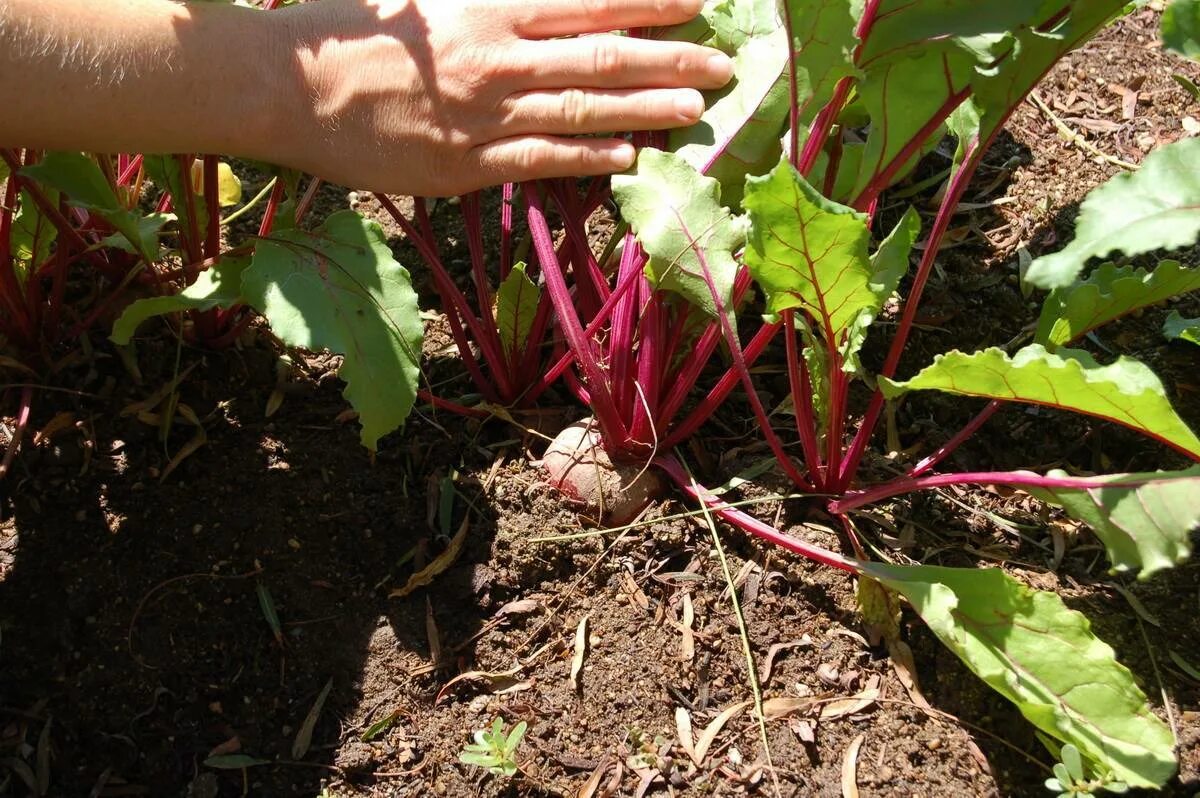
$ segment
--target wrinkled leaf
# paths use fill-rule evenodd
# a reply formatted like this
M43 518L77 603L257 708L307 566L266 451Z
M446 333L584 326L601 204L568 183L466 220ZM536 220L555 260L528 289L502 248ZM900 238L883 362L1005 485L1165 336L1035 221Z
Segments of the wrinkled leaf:
M1062 506L1073 518L1086 522L1105 545L1115 571L1140 570L1139 578L1145 579L1160 570L1185 562L1191 554L1191 533L1200 527L1200 465L1184 471L1112 475L1088 479L1086 487L1054 488L1025 488L1028 492L1044 500ZM1066 472L1052 471L1047 475L1052 478L1067 478Z
M502 345L510 356L522 352L537 314L541 293L537 285L527 276L525 263L521 262L514 265L509 274L501 284L496 296L496 323Z
M361 441L373 451L380 437L402 426L414 403L419 375L419 359L423 330L416 297L407 271L393 258L379 225L348 210L331 215L317 231L287 230L257 244L250 268L243 274L242 289L245 301L265 315L273 332L290 345L315 349L326 348L345 357L338 375L347 382L344 394L358 413L362 424Z
M1101 366L1086 351L1063 349L1052 354L1040 345L1034 344L1021 349L1011 358L999 347L968 354L956 351L935 357L934 363L906 382L881 379L880 386L885 396L891 400L913 390L937 390L954 394L1028 403L1070 410L1110 420L1135 429L1193 456L1200 456L1200 440L1174 411L1158 378L1148 367L1133 358L1119 357L1112 365Z
M249 258L223 257L215 265L199 274L195 282L175 295L140 299L127 306L115 323L110 339L120 345L128 344L140 324L150 317L188 310L205 311L216 307L229 308L241 301L241 287L242 277L249 265Z
M1116 251L1131 256L1159 249L1176 249L1191 245L1200 235L1200 170L1195 169L1200 160L1200 139L1181 139L1148 155L1137 172L1119 174L1088 194L1081 205L1074 240L1062 251L1035 259L1025 277L1031 283L1043 288L1063 288L1073 283L1090 258L1107 256Z
M1092 271L1087 278L1068 287L1053 290L1044 303L1038 325L1036 340L1052 351L1057 347L1075 340L1103 324L1133 311L1189 291L1200 290L1200 269L1182 267L1178 261L1166 260L1151 271L1105 264Z
M646 272L659 288L679 293L710 316L719 314L714 290L723 310L729 312L733 282L737 268L732 254L744 239L743 224L721 205L719 181L701 175L680 156L648 148L641 151L634 172L612 177L612 190L624 218L631 226L650 258Z
M875 305L876 296L871 287L873 273L867 247L870 237L866 216L824 198L787 161L782 161L767 175L748 179L744 203L750 223L745 258L747 266L766 294L769 314L800 307L817 319L823 337L839 336L856 317L861 309Z
M1173 311L1165 321L1163 331L1165 336L1171 340L1185 340L1200 346L1200 319L1192 319L1183 317L1178 311Z
M1045 734L1076 746L1087 757L1112 771L1116 778L1134 787L1159 787L1175 773L1174 740L1169 728L1151 712L1145 697L1126 668L1117 662L1112 649L1092 634L1089 621L1081 614L1067 608L1055 593L1032 590L998 569L969 570L929 566L899 566L868 564L863 572L903 595L939 639L987 684L1014 703L1026 718Z

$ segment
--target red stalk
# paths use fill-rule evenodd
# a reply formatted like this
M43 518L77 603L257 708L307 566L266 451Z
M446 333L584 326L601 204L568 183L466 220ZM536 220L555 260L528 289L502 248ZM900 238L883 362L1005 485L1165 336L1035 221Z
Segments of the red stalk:
M1002 404L999 400L992 400L979 414L949 440L933 453L920 461L906 475L914 478L920 476L944 460L964 442L971 437L1001 408Z
M890 379L894 374L910 334L922 294L932 270L942 240L961 197L974 174L984 150L977 139L968 144L963 165L951 180L936 217L911 288L906 299L904 312L880 373ZM881 412L885 401L882 393L876 390L862 423L849 448L837 477L837 488L844 490L857 469Z
M793 406L797 428L808 470L818 486L826 481L816 433L816 421L813 411L813 392L807 368L797 346L794 318L794 309L787 309L781 314L783 322L790 389L793 397Z
M1028 472L970 472L932 475L919 477L902 477L868 489L847 494L841 498L830 502L827 509L832 513L841 515L863 506L875 503L901 494L944 486L964 484L989 485L1002 485L1020 488L1040 488L1054 490L1086 490L1098 488L1136 488L1143 484L1145 480L1121 481L1106 477L1081 478L1077 477L1048 477Z
M706 492L692 480L678 461L671 454L657 458L654 462L682 490L708 507L714 514L736 527L754 536L816 562L855 574L860 573L861 569L858 563L839 554L783 533L739 510L729 506L720 498Z
M603 372L594 357L575 308L558 262L551 233L545 217L542 200L535 184L526 183L524 189L526 193L528 223L543 275L559 320L559 326L587 379L592 410L607 444L616 452L630 441L629 433L618 413Z
M20 447L29 423L32 406L33 388L27 385L23 387L17 419L12 439L7 447L0 465L0 480L6 475L16 454Z

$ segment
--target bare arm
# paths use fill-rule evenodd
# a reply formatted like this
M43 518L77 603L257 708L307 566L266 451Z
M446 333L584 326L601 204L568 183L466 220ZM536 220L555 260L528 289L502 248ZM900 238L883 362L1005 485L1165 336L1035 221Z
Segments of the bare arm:
M570 135L617 130L670 128L694 122L702 110L697 89L722 86L732 71L727 57L691 44L640 41L614 36L560 37L637 26L685 21L699 10L699 0L324 0L267 13L226 4L164 0L0 0L0 145L115 152L191 152L235 155L294 166L358 188L417 194L455 193L508 180L605 173L626 168L633 156L627 144L607 139L577 139Z

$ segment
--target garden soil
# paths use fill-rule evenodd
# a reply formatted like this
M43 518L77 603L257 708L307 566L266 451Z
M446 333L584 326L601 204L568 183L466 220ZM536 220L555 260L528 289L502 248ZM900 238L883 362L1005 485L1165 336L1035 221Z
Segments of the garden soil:
M717 527L729 574L709 527L673 494L652 506L638 529L600 535L544 483L535 462L549 432L582 415L570 402L547 402L548 411L483 424L424 408L371 459L359 445L331 356L284 354L262 330L219 354L180 346L162 330L145 329L134 358L123 358L98 334L63 363L50 390L38 391L30 441L4 483L0 536L0 796L602 796L1024 796L1041 794L1053 760L1016 710L981 683L908 612L893 656L863 628L850 579ZM966 195L901 373L911 373L945 349L1004 345L1029 333L1038 298L1021 294L1020 263L1068 241L1077 204L1087 191L1155 147L1200 130L1200 108L1170 76L1196 69L1159 51L1154 11L1138 12L1061 64L1016 115ZM1192 797L1200 788L1200 568L1195 560L1142 584L1110 576L1095 538L1018 491L950 489L884 505L853 518L864 540L893 556L958 566L995 565L1086 613L1178 735L1181 773L1165 794ZM950 463L965 468L1062 467L1089 472L1178 466L1162 449L1122 430L1047 411L1011 408L998 415ZM1101 359L1134 353L1161 373L1184 417L1200 429L1200 349L1165 342L1158 331L1169 308L1200 316L1200 299L1191 297L1102 331L1087 342ZM683 453L704 481L717 485L770 457L736 397ZM867 464L881 478L904 460L928 452L977 412L980 402L918 396L899 408L892 438L902 451ZM459 763L462 748L497 718L528 725L510 778ZM845 545L816 504L763 501L754 513L824 547ZM438 313L429 314L426 352L431 377L450 398L467 393ZM161 424L152 398L174 380L198 423ZM398 256L413 270L425 307L436 307L432 290L410 248L389 226ZM788 487L769 470L730 495L764 497ZM769 713L761 728L754 717L745 643ZM367 198L328 189L323 211L351 205L373 214ZM912 202L929 215L933 191L884 204L885 223ZM764 399L778 404L785 388L766 362L760 380ZM453 245L457 210L443 202L434 217ZM409 586L412 575L439 561L451 564L427 584ZM745 642L730 599L731 579L745 617ZM933 155L921 177L946 167L945 153Z

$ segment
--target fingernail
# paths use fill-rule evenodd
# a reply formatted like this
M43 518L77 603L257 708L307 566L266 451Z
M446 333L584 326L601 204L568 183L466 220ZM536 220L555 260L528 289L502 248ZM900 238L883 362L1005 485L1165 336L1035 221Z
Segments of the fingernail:
M704 102L702 97L699 92L693 91L684 91L677 94L674 100L674 107L679 117L686 120L696 120L704 113Z
M708 58L706 66L708 72L713 78L727 81L732 77L734 65L732 59L723 53L716 53Z
M632 144L626 142L611 150L609 154L612 165L617 170L623 171L631 167L636 159L636 151Z

